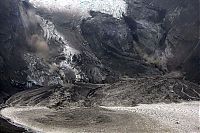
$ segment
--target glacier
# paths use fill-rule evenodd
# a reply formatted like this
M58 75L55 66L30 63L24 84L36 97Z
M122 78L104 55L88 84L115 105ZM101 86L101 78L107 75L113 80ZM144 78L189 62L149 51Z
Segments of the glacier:
M71 14L76 15L83 17L88 17L89 15L88 11L89 12L91 10L95 11L99 11L103 13L109 14L116 18L120 18L123 12L124 13L126 14L127 5L125 1L123 0L29 0L30 3L36 8L46 9L47 10L51 12L66 12Z

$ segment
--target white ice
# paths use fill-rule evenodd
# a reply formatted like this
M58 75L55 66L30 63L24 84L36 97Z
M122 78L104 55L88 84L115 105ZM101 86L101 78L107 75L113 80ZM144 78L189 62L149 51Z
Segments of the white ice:
M78 13L80 15L84 17L85 17L89 16L88 11L92 10L94 11L98 11L112 15L117 18L120 18L123 12L126 13L127 4L126 3L124 0L29 0L30 4L31 2L35 8L42 8L46 9L51 12L66 12L74 14Z

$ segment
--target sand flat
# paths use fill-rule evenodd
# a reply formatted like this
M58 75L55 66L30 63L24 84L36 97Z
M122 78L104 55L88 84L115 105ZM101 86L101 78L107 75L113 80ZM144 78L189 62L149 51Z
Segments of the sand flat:
M187 132L191 132L193 133L200 132L199 127L199 102L187 102L189 103L169 104L163 104L165 103L157 104L152 104L148 105L144 104L134 107L113 107L91 108L67 108L60 110L56 110L45 107L11 107L5 108L1 110L1 115L9 119L13 122L21 125L32 130L47 133L119 133L123 132L130 133L136 132L137 133L151 133L160 132L158 133L167 132L171 132L173 133L178 132L182 133Z

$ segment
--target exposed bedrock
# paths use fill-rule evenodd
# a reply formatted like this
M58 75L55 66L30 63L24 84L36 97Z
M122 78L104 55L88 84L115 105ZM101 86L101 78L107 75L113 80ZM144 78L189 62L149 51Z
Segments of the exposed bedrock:
M91 17L82 21L81 28L82 33L84 37L87 41L89 46L103 65L109 68L114 72L118 73L121 76L128 76L133 77L139 75L146 75L159 74L159 71L153 66L145 62L139 55L137 51L136 46L133 42L134 40L137 41L137 33L135 28L135 31L131 30L123 19L118 19L114 18L110 15L105 14L98 12L94 12L90 11Z
M128 6L127 15L138 23L138 33L139 41L138 48L141 52L140 54L149 62L156 64L163 69L168 71L181 70L189 80L199 83L199 69L198 71L199 53L200 48L199 45L199 0L193 0L189 1L185 0L127 0Z
M128 7L127 14L123 14L121 19L113 18L111 15L90 11L91 17L84 20L81 25L82 34L87 41L90 47L105 66L109 66L113 70L118 72L122 75L134 76L144 74L146 75L151 74L156 74L159 72L154 68L157 68L165 73L178 70L185 74L186 78L194 82L199 82L199 72L198 68L199 56L199 35L199 2L196 0L191 1L183 0L176 0L174 1L170 0L166 1L146 0L127 0Z
M25 70L27 70L26 64L24 60L23 61L23 56L25 35L23 26L20 17L19 6L19 2L16 0L3 0L1 1L0 2L0 103L1 103L5 97L5 99L11 95L9 94L13 94L21 90L23 90L23 88L19 88L11 85L13 79L14 80L23 81L26 79L26 75Z

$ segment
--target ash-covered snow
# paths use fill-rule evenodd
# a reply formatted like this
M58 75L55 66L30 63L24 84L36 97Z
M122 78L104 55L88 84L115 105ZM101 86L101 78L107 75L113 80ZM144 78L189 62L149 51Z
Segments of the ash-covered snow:
M120 18L123 12L126 13L126 10L127 6L125 1L123 0L29 0L30 4L31 2L35 8L40 8L45 9L51 12L65 12L73 14L78 14L84 17L85 17L89 16L88 12L91 10L95 11L99 11L103 13L106 13L112 15L117 18Z
M80 54L79 51L71 47L69 42L65 38L65 36L61 33L56 30L54 23L49 20L45 19L42 17L38 15L34 14L37 18L41 28L42 28L43 33L43 37L47 43L48 45L52 39L59 43L60 46L57 46L62 50L59 54L65 57L66 59L67 60L63 60L57 64L54 62L48 63L43 59L38 56L34 57L36 56L29 54L28 53L24 55L25 59L29 65L28 66L30 72L28 76L28 80L33 80L42 85L45 83L46 79L50 78L49 75L52 75L52 67L56 67L60 69L66 69L70 71L74 72L77 81L81 79L80 72L79 68L75 68L73 62L72 64L72 59L74 55L76 55ZM48 84L55 84L60 83L62 82L60 77L57 75L56 77L54 74L53 79L49 79ZM41 70L38 70L36 67L38 63L43 65L43 67L50 67L50 71L41 72Z
M41 17L41 21L42 20L40 25L42 28L44 32L44 35L43 35L46 39L48 41L53 38L55 40L60 43L61 46L63 50L61 54L65 56L66 60L65 60L61 62L60 61L59 67L62 68L67 68L71 70L75 73L76 77L77 81L78 80L81 78L79 70L75 69L72 63L71 65L72 61L73 54L74 55L80 54L79 51L71 47L70 47L69 43L70 44L61 33L57 31L54 24L49 20L45 20L45 19Z

